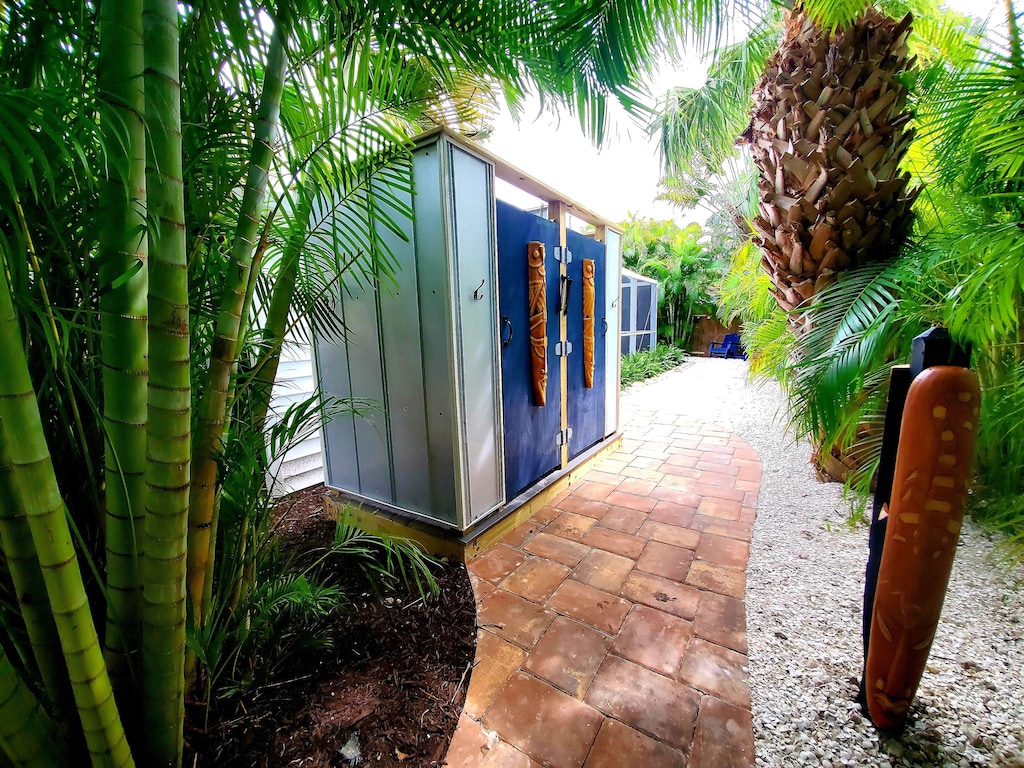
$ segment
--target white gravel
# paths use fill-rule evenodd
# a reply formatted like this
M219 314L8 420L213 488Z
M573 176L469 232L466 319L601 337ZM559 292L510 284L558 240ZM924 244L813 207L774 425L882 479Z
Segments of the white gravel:
M990 766L1024 768L1024 574L1019 568L1012 572L993 557L994 543L971 522L964 525L940 625L906 731L898 738L883 738L861 714L855 700L862 662L861 617L867 527L848 525L849 509L839 485L819 483L809 462L810 447L786 434L785 400L776 384L749 384L745 361L694 358L676 370L630 388L622 397L624 419L632 409L659 409L719 425L742 436L761 456L763 475L749 564L746 600L751 689L757 766Z

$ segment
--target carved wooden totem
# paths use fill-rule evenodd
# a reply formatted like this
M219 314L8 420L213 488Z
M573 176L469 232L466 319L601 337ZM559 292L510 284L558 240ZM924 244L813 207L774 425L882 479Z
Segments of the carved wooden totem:
M594 384L595 358L595 319L594 315L595 303L595 261L590 259L583 259L582 263L583 281L583 367L585 388L592 388Z
M543 243L532 241L527 245L528 267L528 291L531 359L534 399L536 407L546 405L547 369L547 307L545 257L545 247Z
M976 375L968 369L955 366L935 366L922 371L910 386L903 415L884 545L879 568L864 681L868 708L873 722L883 730L901 728L922 676L939 619L963 519L963 508L975 442L980 396Z

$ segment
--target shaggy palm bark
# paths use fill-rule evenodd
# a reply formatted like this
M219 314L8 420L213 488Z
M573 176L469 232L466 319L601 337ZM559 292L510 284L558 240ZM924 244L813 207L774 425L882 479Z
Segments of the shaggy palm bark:
M759 215L754 219L755 239L764 251L762 263L773 283L773 295L787 312L808 306L810 299L833 280L834 273L893 255L910 227L911 207L920 189L909 190L910 173L901 174L898 168L914 135L906 126L912 116L904 109L908 91L898 77L912 66L906 43L912 19L909 14L899 23L870 9L850 27L830 33L819 28L798 8L787 15L784 40L754 90L752 120L739 142L749 144L759 173ZM795 313L791 322L798 327L802 321Z

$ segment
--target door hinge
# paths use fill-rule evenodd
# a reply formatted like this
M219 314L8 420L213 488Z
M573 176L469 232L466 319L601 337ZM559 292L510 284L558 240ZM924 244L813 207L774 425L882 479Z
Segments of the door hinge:
M554 257L557 262L566 264L567 265L572 263L573 256L571 251L567 247L555 246L554 249Z
M566 357L571 354L573 350L572 342L566 341L564 342L556 342L555 347L555 355L558 357Z
M565 445L571 440L573 433L572 427L569 427L565 430L559 431L556 435L556 445L560 446Z

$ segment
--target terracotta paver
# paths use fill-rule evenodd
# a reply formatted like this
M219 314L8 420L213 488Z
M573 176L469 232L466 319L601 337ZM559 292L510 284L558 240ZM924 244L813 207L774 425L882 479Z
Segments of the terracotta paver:
M694 554L691 550L651 540L636 562L636 568L641 571L682 583L685 582Z
M635 605L631 610L618 634L612 647L614 653L672 678L678 669L689 641L693 634L693 624L664 612L641 605Z
M570 580L565 582L557 589L548 602L549 607L559 612L573 617L607 634L614 635L620 627L631 606L630 602L576 581Z
M589 553L590 549L582 544L543 532L537 534L524 546L524 550L543 558L549 559L567 566L574 567Z
M626 765L643 766L643 768L686 768L687 760L683 753L613 719L606 719L583 768L622 768Z
M500 584L501 588L525 598L533 602L543 604L558 587L570 572L569 567L537 557L531 556Z
M592 517L578 514L571 512L564 512L546 527L546 533L579 542L598 521Z
M481 629L478 633L476 662L471 679L463 712L473 718L479 719L501 689L526 658L526 651L488 631Z
M627 576L634 566L634 560L601 550L594 550L586 556L571 574L571 578L601 591L613 594L617 594Z
M586 704L523 672L517 672L488 709L481 722L485 729L496 731L498 736L542 764L567 768L581 768L596 737L603 719L600 713Z
M558 617L532 651L524 663L523 668L577 699L581 700L598 670L611 642L608 636L585 625L564 617Z
M693 687L734 704L750 708L750 699L746 669L747 659L745 655L708 642L700 638L693 638L688 645L680 667L679 678Z
M532 648L536 643L555 617L554 613L502 589L495 589L478 605L478 626L489 629L499 636L525 649Z
M493 583L498 583L515 570L525 559L523 552L504 545L500 544L493 547L483 554L471 561L468 567L470 573Z
M587 693L586 702L608 715L669 745L684 750L689 749L699 708L700 694L692 688L633 663L614 656L608 656Z
M610 530L597 526L588 533L582 543L591 547L607 551L627 557L635 560L639 556L646 544L645 540L626 534Z
M620 592L622 596L628 599L688 620L693 620L696 614L701 592L694 588L671 580L634 570L627 578Z
M725 595L742 598L745 593L745 571L738 569L721 566L698 560L691 564L687 577L688 584Z
M753 768L755 764L754 743L752 729L752 717L749 709L736 706L706 695L701 702L694 739L690 755L689 768L720 768L725 765L734 768Z
M713 535L705 533L701 538L696 551L696 559L706 561L719 565L741 569L745 568L749 553L749 545L746 541L742 541L731 538Z
M656 505L649 517L649 521L662 523L691 529L696 513L696 508L672 501L660 500Z
M701 536L699 532L673 525L654 521L647 521L640 529L637 534L641 538L690 549L695 549L700 542Z
M754 767L745 621L745 573L761 475L759 457L741 439L714 426L698 424L675 414L636 410L629 417L620 446L468 566L478 609L477 657L468 685L466 704L446 759L450 768L607 768L630 765L645 768Z
M628 534L634 534L648 520L648 514L638 510L620 507L611 507L602 517L599 522L600 527Z
M747 654L747 645L745 627L745 609L744 600L702 591L694 623L694 634L716 644L730 648L740 653Z
M499 740L494 743L483 762L481 763L480 768L541 768L541 765L522 752L505 742Z

